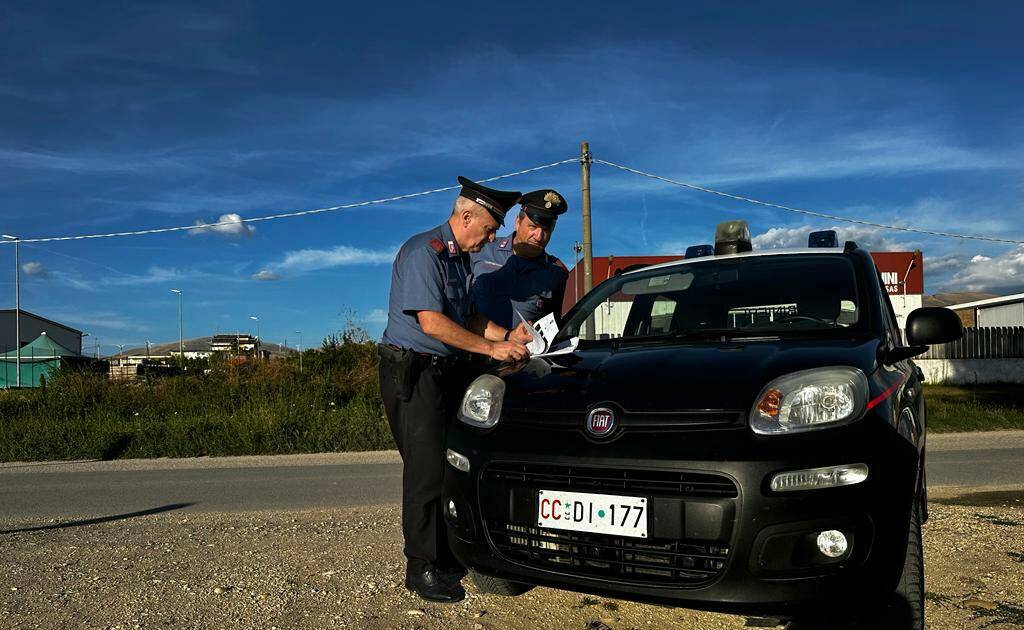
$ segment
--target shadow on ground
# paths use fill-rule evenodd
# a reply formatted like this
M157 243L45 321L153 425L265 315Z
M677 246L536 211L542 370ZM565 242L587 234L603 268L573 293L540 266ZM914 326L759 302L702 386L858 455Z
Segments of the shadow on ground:
M139 511L64 522L40 526L0 530L0 534L7 534L70 528L128 519L182 509L193 505L193 503L175 503Z

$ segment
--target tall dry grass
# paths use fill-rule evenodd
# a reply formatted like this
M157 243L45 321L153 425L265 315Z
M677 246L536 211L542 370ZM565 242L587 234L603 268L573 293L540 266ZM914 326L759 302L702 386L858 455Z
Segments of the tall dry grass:
M251 363L237 366L216 359L208 366L195 365L183 375L142 382L115 382L98 375L63 371L52 376L45 389L0 392L0 461L200 456L366 450L393 448L379 395L375 345L349 333L326 339L321 350L304 352L302 373L295 359Z

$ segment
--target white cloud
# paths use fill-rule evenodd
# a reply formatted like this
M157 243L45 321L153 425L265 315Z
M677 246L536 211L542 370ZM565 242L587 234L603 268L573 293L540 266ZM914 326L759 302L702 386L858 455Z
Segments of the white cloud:
M368 312L362 319L362 321L368 323L386 323L388 318L386 309L376 308Z
M270 270L264 269L252 275L252 279L260 281L275 281L281 279L280 275Z
M983 291L995 293L1012 293L1024 291L1024 246L1018 246L1004 254L993 257L975 255L964 268L953 275L943 286L944 290L957 291Z
M925 256L924 263L924 269L929 275L934 274L941 274L953 270L958 270L964 267L966 263L963 256L958 254L946 254L938 256Z
M40 262L32 261L23 264L21 268L23 273L27 276L44 278L49 276L49 273Z
M193 235L208 233L213 233L230 237L249 237L256 229L248 223L244 223L242 217L236 213L228 213L220 216L216 222L210 223L206 223L200 220L196 222L196 227L188 230L188 234Z
M351 265L382 264L391 263L395 255L395 249L368 250L344 245L339 245L329 249L304 249L287 252L282 260L268 266L267 270L278 272L301 273Z
M834 226L830 228L837 232L840 244L850 240L854 241L861 247L871 251L909 251L915 249L916 244L912 242L899 242L886 236L887 230L869 226L851 225L853 226ZM807 226L791 228L772 228L762 234L757 235L752 238L752 244L755 249L800 248L807 247L809 232L821 230L825 228Z

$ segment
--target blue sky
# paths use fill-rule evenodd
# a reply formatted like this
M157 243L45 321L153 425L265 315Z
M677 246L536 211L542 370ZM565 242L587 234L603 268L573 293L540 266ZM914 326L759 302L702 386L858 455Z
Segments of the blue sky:
M786 3L756 9L716 3L408 4L147 3L143 5L13 2L0 9L0 231L26 238L181 225L343 204L454 184L456 174L482 178L574 156L582 139L590 141L595 156L655 173L793 206L887 223L1024 240L1024 83L1019 80L1024 9L1009 3ZM265 339L294 345L300 329L307 347L352 319L379 335L393 251L411 234L441 223L451 206L452 192L403 202L220 230L23 246L23 307L88 331L111 353L115 344L168 341L177 337L176 286L185 290L186 336L254 330L250 315L259 315ZM717 221L746 217L761 246L794 244L831 223L690 192L595 164L592 177L596 255L680 252L688 244L708 242ZM922 249L926 254L926 291L985 290L1000 293L1024 290L1024 248L840 226L843 235L878 249ZM552 241L551 251L572 263L571 243L580 237L579 167L571 164L505 181L510 189L558 188L571 204ZM13 249L0 246L0 307L13 306Z

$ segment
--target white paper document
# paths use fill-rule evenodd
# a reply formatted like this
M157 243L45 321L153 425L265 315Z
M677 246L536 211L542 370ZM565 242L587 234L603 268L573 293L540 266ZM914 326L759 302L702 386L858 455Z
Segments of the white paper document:
M532 356L538 357L574 353L578 343L578 336L551 347L552 340L557 336L558 326L553 313L548 314L532 325L526 319L517 309L513 309L519 320L526 323L532 339L527 348Z

